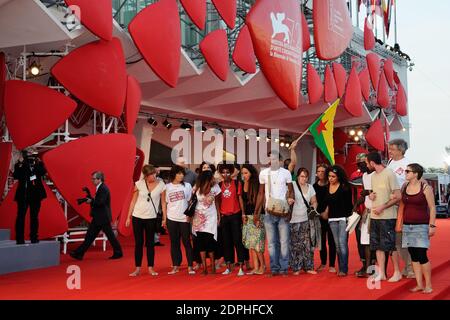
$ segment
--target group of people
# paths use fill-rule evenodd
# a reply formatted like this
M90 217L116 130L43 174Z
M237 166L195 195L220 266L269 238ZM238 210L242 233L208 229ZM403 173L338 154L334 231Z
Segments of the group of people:
M359 154L357 160L358 170L348 178L344 169L338 165L330 166L323 164L317 166L315 183L311 186L309 170L301 168L294 173L295 161L283 163L280 154L272 150L270 155L270 166L259 173L254 165L246 164L240 166L221 163L216 171L214 165L205 163L200 166L198 176L186 167L182 158L172 167L167 185L157 177L156 167L145 165L142 171L144 178L136 183L126 223L133 226L135 242L135 269L129 276L138 276L141 272L144 243L147 249L147 261L149 273L154 276L158 275L154 268L155 264L154 235L156 228L156 218L160 204L163 215L162 225L168 229L171 245L172 268L169 274L179 273L182 260L181 242L183 244L188 267L187 272L194 275L200 267L203 274L215 273L218 268L225 267L221 274L230 274L238 266L237 276L266 274L264 255L267 240L270 262L270 276L287 275L289 268L295 276L303 272L314 274L327 268L342 278L348 275L349 245L349 218L356 213L361 217L356 229L359 256L364 266L355 274L359 277L371 276L376 262L375 275L380 281L387 280L387 264L390 256L394 267L394 274L388 280L394 282L401 280L403 276L416 278L417 284L411 291L428 293L432 292L430 263L427 256L431 236L435 234L435 211L433 190L422 178L424 170L419 164L411 163L404 157L408 145L402 140L394 140L389 143L390 162L385 166L379 153ZM314 267L314 250L320 251L321 266ZM192 217L185 214L190 205L196 206ZM405 270L400 271L400 257L405 261ZM120 247L115 245L115 256L121 255ZM207 264L208 256L210 260L210 269ZM334 266L338 258L338 269Z

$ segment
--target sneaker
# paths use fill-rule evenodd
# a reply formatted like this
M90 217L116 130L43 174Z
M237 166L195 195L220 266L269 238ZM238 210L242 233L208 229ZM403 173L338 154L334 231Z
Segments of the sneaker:
M240 268L238 273L237 276L241 276L245 275L245 274L242 268Z
M330 273L336 273L337 272L335 268L334 267L330 267L329 270Z
M222 275L227 275L231 274L231 273L230 269L227 268L223 273L222 271Z

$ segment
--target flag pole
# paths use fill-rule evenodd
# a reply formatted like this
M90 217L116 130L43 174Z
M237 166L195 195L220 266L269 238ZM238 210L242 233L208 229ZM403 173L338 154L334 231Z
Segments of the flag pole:
M294 141L292 142L290 147L289 150L291 150L293 145L295 145L308 133L309 129L309 128L307 129L301 134L299 138L298 138Z

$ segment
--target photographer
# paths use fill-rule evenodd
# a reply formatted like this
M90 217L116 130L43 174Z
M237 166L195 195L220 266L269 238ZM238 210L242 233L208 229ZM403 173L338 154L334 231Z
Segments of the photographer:
M71 257L78 260L82 260L85 253L101 231L103 231L112 245L114 252L110 259L120 259L123 255L121 247L113 232L111 225L112 220L111 209L111 198L109 189L104 182L104 174L99 171L92 173L92 182L96 187L96 193L94 198L90 197L90 193L84 187L83 189L87 194L87 198L78 200L79 204L85 202L91 204L91 212L92 220L87 231L84 242L74 251L70 252Z
M17 203L18 209L15 229L16 233L16 242L18 245L25 244L24 237L25 218L28 207L30 207L30 237L31 243L38 243L38 216L40 209L42 200L47 196L42 182L42 178L46 173L46 171L43 164L37 156L38 155L33 153L23 149L22 156L15 165L13 175L14 179L20 181L14 199Z

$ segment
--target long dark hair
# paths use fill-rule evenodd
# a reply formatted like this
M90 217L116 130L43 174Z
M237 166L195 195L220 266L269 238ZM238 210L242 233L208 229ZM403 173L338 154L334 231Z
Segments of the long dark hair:
M250 173L249 185L248 194L249 203L253 205L256 205L259 188L260 185L259 180L259 175L257 169L253 165L249 164L244 164L241 169L245 169L249 171Z
M199 169L198 167L200 174L203 170L202 169L203 165L207 164L210 168L213 174L215 173L216 169L215 165L204 161L200 164Z
M213 185L214 181L214 177L212 172L208 170L209 171L204 171L200 173L196 181L196 185L195 186L196 190L198 190L201 195L205 195L209 194Z
M335 174L336 174L338 181L343 188L346 189L350 187L350 184L349 184L347 175L345 171L342 167L338 165L334 165L334 166L329 167L326 172L326 176L328 177L329 173L332 172Z
M178 173L182 173L185 177L186 173L186 169L178 165L174 165L171 169L169 175L169 181L172 182L175 180L176 176ZM180 183L184 185L184 182L183 181Z

